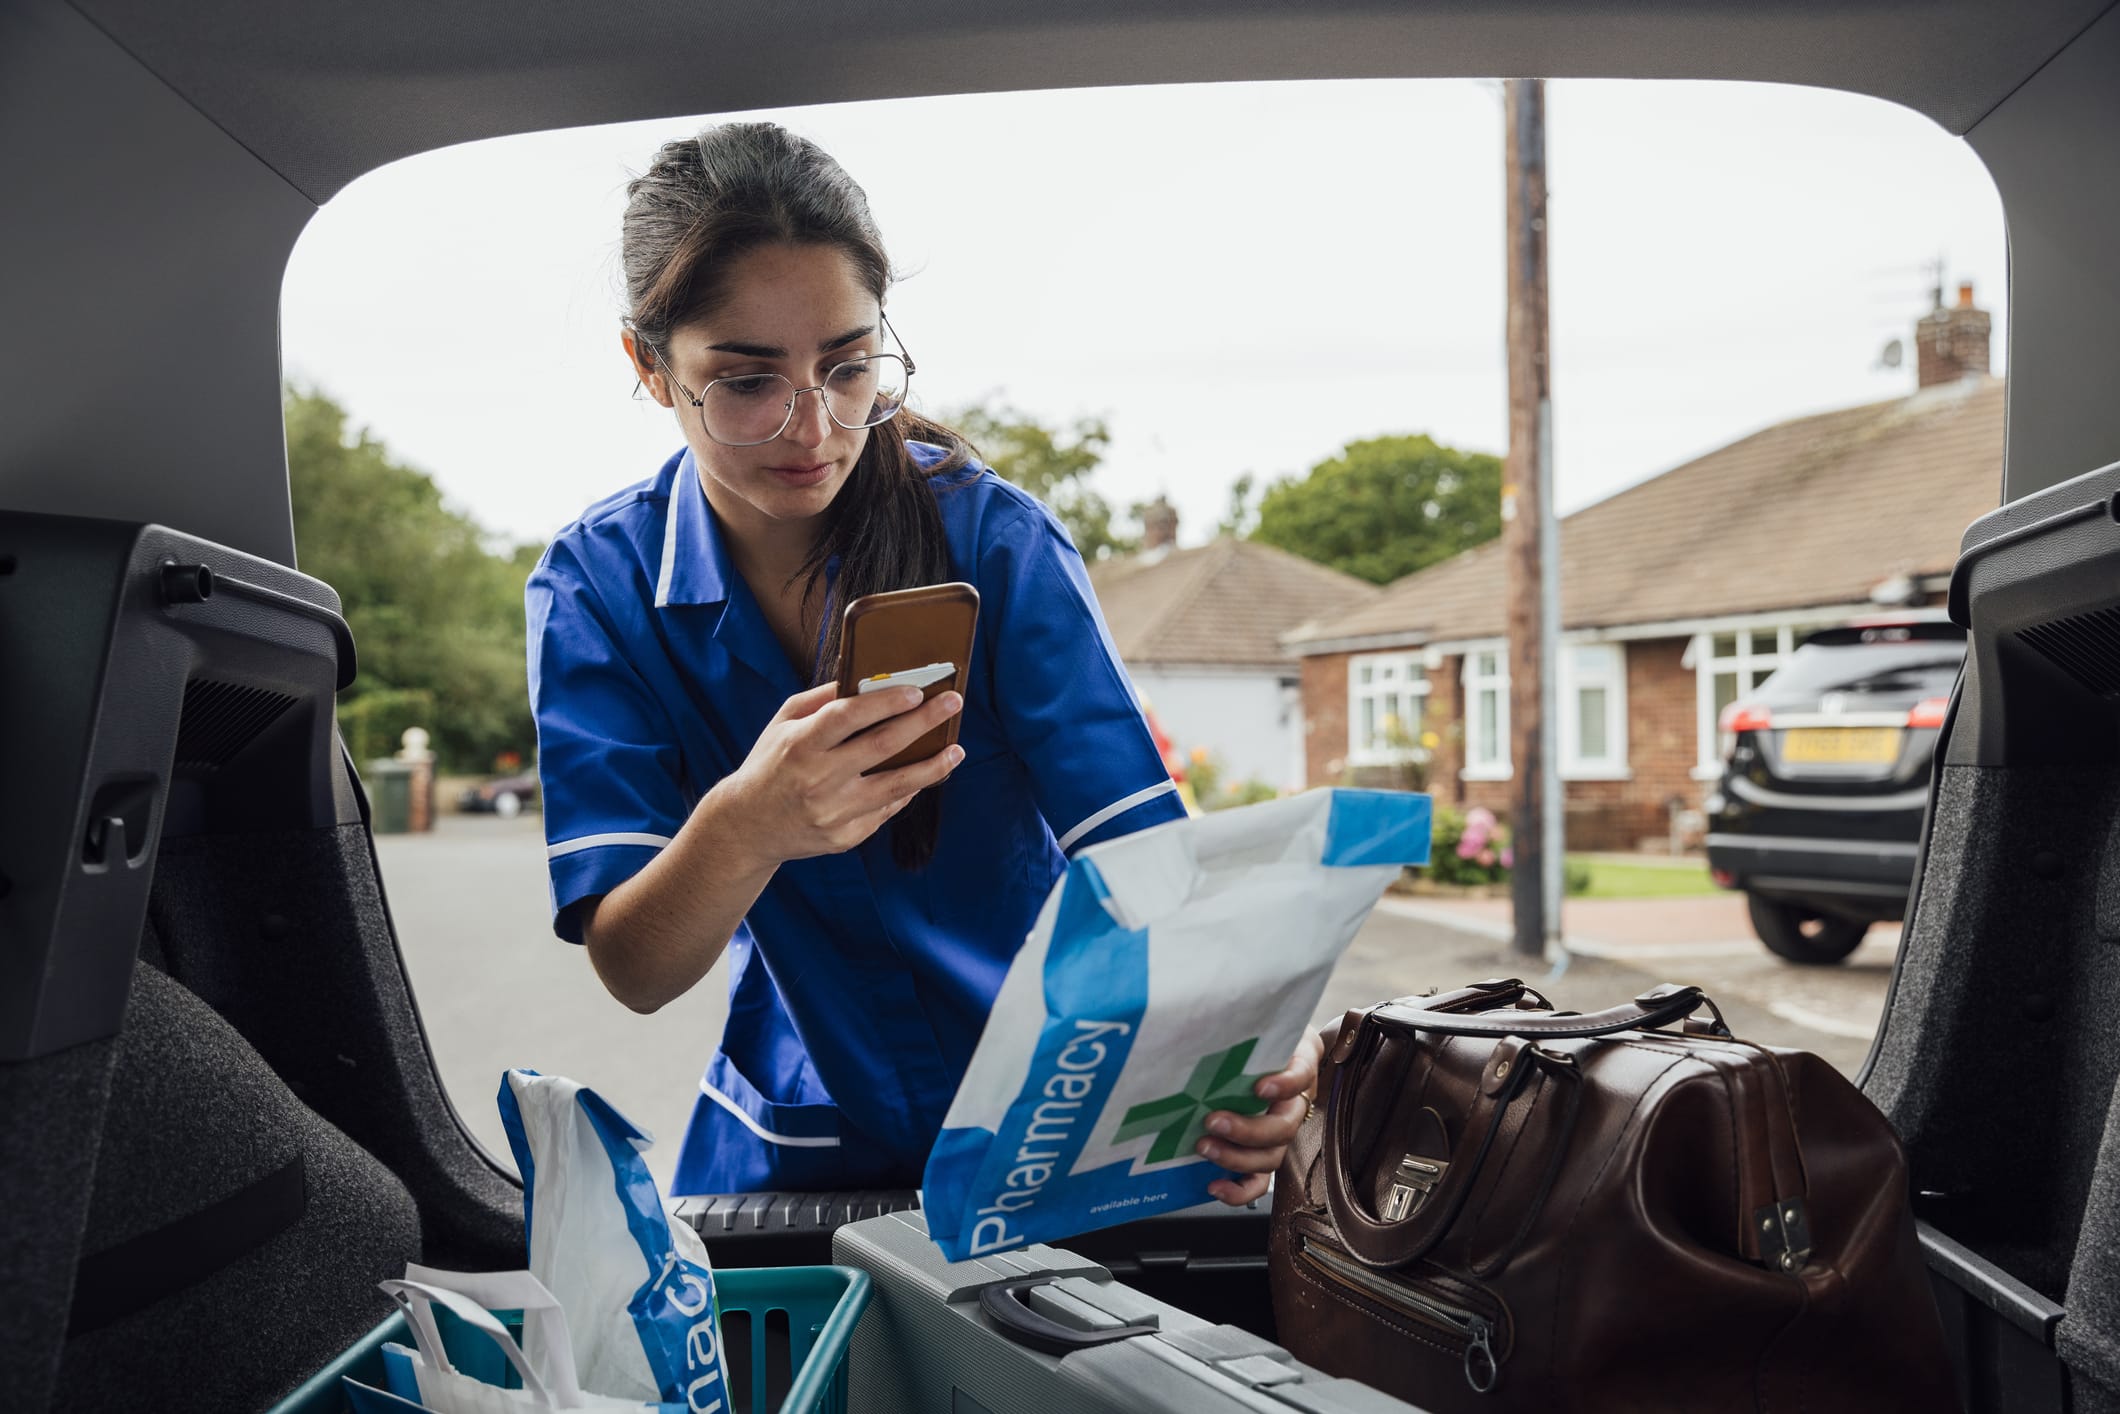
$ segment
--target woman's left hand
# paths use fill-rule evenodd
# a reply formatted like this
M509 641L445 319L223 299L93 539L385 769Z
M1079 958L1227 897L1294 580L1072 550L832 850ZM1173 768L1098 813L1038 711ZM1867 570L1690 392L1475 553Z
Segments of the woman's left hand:
M1323 1048L1322 1037L1312 1033L1304 1037L1284 1071L1262 1078L1253 1089L1259 1097L1269 1102L1269 1108L1256 1116L1244 1116L1225 1111L1213 1111L1206 1120L1208 1135L1197 1145L1197 1152L1221 1167L1246 1176L1240 1179L1217 1179L1209 1185L1209 1192L1229 1206L1243 1206L1266 1192L1272 1172L1280 1165L1291 1140L1310 1112Z

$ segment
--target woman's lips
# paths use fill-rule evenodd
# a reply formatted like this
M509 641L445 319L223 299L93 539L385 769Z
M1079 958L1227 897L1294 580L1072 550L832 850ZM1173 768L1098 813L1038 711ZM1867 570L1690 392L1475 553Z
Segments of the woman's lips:
M777 479L790 486L808 486L817 484L827 477L833 464L827 461L803 466L768 466L767 471Z

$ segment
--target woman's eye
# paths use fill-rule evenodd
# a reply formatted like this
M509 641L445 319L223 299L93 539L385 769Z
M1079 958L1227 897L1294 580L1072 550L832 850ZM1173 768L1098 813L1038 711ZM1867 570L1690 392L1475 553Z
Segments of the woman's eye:
M750 375L717 380L716 387L725 390L732 395L742 397L757 397L769 395L780 380L775 375Z
M868 360L839 364L832 372L832 377L835 382L841 384L859 384L870 380L873 374L873 368Z

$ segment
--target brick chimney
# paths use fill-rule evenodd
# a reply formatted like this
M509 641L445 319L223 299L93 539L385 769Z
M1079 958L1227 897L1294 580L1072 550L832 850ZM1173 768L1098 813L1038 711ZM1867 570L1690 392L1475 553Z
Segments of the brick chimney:
M1939 288L1935 309L1916 324L1917 387L1926 388L1988 373L1990 365L1991 315L1973 304L1973 283L1967 280L1960 283L1956 306L1944 307Z
M1177 537L1179 516L1164 495L1160 495L1142 510L1143 535L1140 548L1145 552L1164 550L1174 547Z

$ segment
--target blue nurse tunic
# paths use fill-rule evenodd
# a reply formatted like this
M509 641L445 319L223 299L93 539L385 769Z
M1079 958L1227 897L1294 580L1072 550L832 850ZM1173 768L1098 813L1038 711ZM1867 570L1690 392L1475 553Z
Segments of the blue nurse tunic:
M977 465L933 479L953 575L979 589L981 611L959 737L966 757L941 789L940 833L931 863L917 872L896 867L884 831L852 851L782 864L729 942L730 1000L725 1035L705 1071L679 1156L675 1193L915 1185L1004 975L1071 851L1184 814L1066 533L1041 503ZM579 904L617 888L670 842L704 793L738 766L784 701L805 687L730 560L689 450L672 457L652 479L598 503L555 538L527 583L529 686L537 728L555 932L580 942ZM914 442L915 457L932 467L942 450Z

